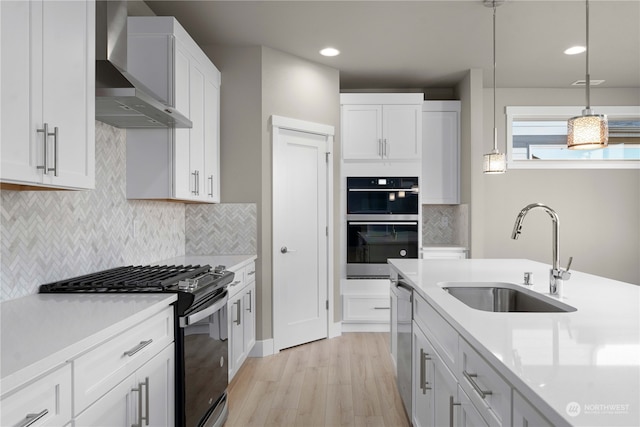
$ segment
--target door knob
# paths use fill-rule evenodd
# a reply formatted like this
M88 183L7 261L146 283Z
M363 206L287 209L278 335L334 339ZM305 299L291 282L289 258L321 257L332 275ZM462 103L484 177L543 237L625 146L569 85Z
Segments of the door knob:
M282 248L281 246L280 252L284 254L291 252L295 252L295 250L291 250L289 249L285 246L283 246Z

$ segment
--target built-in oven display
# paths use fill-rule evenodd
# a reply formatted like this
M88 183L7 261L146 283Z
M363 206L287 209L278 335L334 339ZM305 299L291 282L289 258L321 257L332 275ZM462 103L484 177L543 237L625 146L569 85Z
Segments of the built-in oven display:
M418 221L347 221L347 277L353 278L362 277L389 277L389 268L386 261L390 258L418 258Z
M418 177L347 177L347 215L382 215L418 215Z

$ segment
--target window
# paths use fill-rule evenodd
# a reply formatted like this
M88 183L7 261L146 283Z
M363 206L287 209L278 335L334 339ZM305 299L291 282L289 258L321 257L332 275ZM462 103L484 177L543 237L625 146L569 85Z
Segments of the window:
M550 169L554 168L565 169L607 168L612 169L640 169L640 106L608 107L592 107L596 113L608 115L609 133L609 146L603 149L591 150L570 150L566 148L567 119L580 115L584 107L523 107L507 106L506 110L507 120L507 155L508 167L512 169Z

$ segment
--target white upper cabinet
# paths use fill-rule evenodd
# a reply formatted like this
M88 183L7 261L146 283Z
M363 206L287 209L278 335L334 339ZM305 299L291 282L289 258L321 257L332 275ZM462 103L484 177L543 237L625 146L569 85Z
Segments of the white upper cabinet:
M460 112L460 101L424 101L422 108L422 170L421 191L423 204L460 204L459 189Z
M95 184L95 4L91 1L2 1L0 5L1 75L1 180L3 184L70 189L92 189Z
M399 94L371 94L349 93L341 95L341 103L342 149L343 160L419 160L421 151L421 136L422 122L420 117L423 94L419 93Z
M191 120L193 125L191 129L127 129L127 197L133 199L170 199L208 203L220 203L219 138L220 91L221 74L178 22L172 17L129 17L128 22L128 71L161 100Z

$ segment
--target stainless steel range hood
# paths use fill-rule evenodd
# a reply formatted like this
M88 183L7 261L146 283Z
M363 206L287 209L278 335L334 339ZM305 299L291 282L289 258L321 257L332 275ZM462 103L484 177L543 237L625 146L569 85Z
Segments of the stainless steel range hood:
M96 120L121 128L192 128L192 122L173 108L164 104L151 95L151 91L127 72L127 1L109 0L96 2Z

